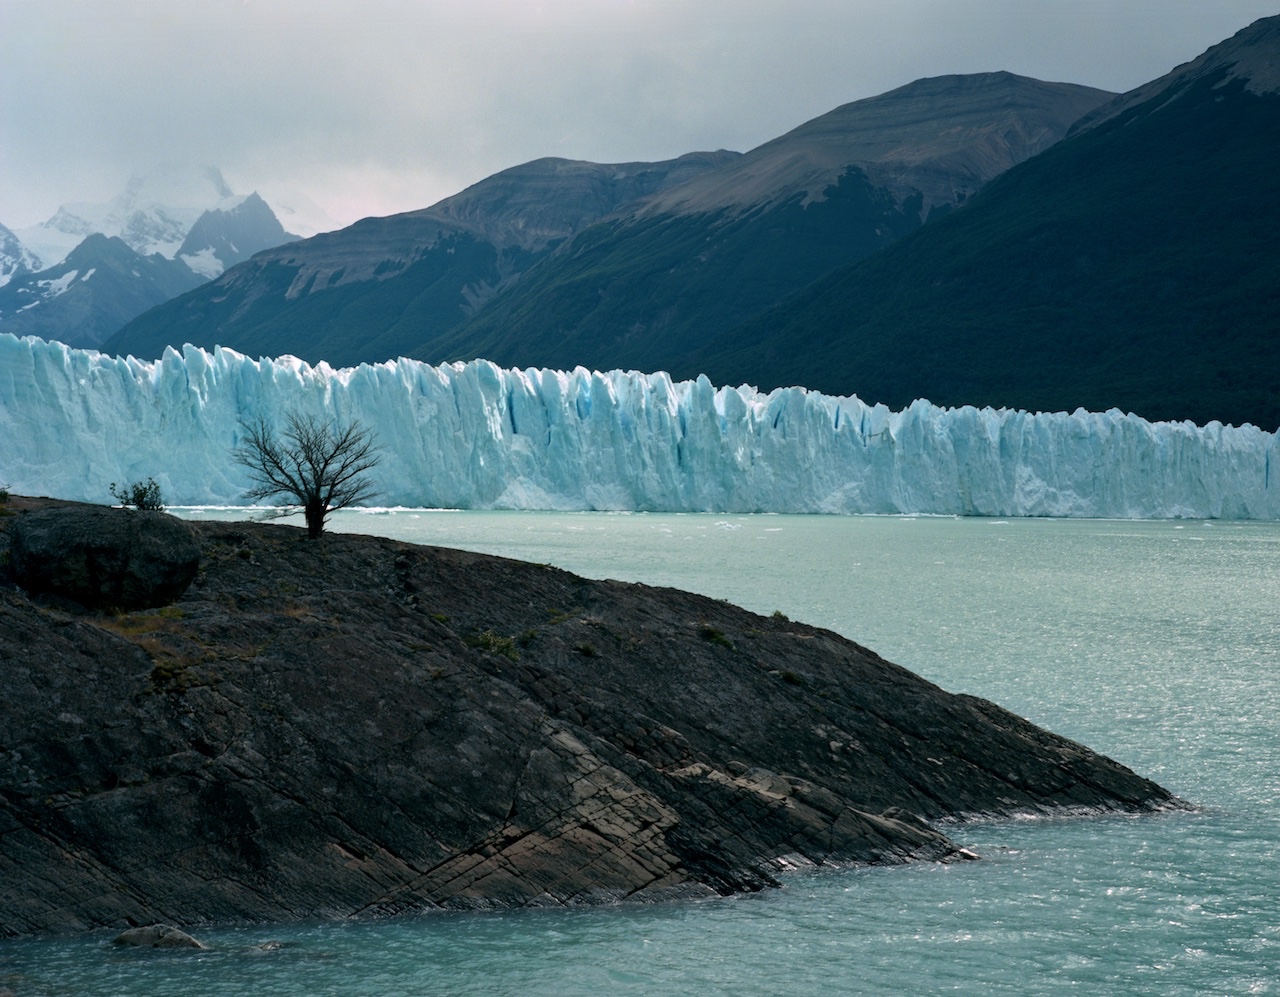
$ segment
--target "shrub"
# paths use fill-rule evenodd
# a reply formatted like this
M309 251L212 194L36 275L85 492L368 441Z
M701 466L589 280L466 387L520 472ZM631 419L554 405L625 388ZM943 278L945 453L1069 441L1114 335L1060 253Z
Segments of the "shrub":
M109 485L110 494L124 507L132 507L142 511L164 511L160 487L150 476L148 479L121 486L114 482Z
M732 649L733 645L729 638L721 631L705 623L699 626L699 635L704 640L727 648Z

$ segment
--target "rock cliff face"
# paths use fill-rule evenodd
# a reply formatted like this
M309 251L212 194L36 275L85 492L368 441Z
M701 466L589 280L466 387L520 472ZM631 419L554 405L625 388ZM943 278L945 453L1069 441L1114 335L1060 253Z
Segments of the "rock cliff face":
M817 864L947 859L963 853L924 821L965 814L1064 809L1140 811L1179 805L1164 790L1121 766L978 699L949 694L836 634L677 591L582 578L545 566L365 537L331 535L313 543L292 527L241 523L193 525L202 548L201 571L178 602L156 609L106 615L38 601L16 586L0 555L0 894L0 935L131 926L391 914L426 909L589 903L727 894L775 885L782 870ZM10 516L0 519L0 554L6 547Z

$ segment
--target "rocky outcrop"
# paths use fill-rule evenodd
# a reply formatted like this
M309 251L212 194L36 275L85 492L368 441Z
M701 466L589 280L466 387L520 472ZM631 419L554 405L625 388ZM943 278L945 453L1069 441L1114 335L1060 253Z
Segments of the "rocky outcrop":
M137 947L196 949L202 950L209 948L192 936L172 926L159 924L132 928L126 930L113 939L113 944Z
M0 592L0 884L0 933L12 934L92 928L390 914L425 909L592 903L727 894L775 885L785 870L829 864L948 860L964 854L928 821L978 812L1142 810L1179 805L1164 790L1115 763L978 699L952 695L832 633L678 591L581 578L550 567L367 537L332 535L311 543L295 528L254 524L192 524L204 552L198 577L177 604L108 617L43 603L10 586Z
M174 517L159 512L86 506L61 506L32 511L18 519L11 532L10 553L13 574L17 582L29 591L59 595L96 609L159 607L178 599L195 577L201 553L189 526Z

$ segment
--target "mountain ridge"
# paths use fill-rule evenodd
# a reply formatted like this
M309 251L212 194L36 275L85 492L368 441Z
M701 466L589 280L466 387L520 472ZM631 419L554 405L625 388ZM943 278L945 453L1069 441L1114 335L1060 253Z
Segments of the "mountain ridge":
M923 192L922 219L936 206L955 206L989 178L1052 144L1083 114L1114 94L1073 84L1053 84L1005 72L926 77L877 96L844 104L751 150L726 169L648 199L639 213L702 212L772 204L803 191L806 204L818 199L854 163L865 171L874 184L887 188L900 203L919 189L917 167L937 164L937 181ZM1039 104L1044 118L1032 124L1010 112ZM746 174L746 183L733 184L734 174ZM974 102L973 95L986 93L989 99ZM978 132L985 133L987 142L973 141Z
M1221 74L1219 86L1237 78L1243 80L1246 92L1258 94L1280 94L1280 18L1262 18L1243 28L1231 37L1210 48L1196 58L1178 66L1165 75L1140 86L1085 115L1072 127L1071 135L1097 127L1139 105L1144 104L1163 94L1172 99L1185 88L1211 74Z
M257 252L298 238L283 229L273 211L257 193L234 195L217 169L209 167L197 171L173 170L154 175L132 177L123 192L105 204L65 203L47 223L23 231L43 248L37 253L16 233L0 226L0 330L17 335L37 335L80 347L97 347L134 317L206 281Z
M658 164L601 165L542 159L504 171L430 208L382 219L366 219L347 229L294 244L130 324L108 348L153 357L167 345L222 345L258 355L293 354L342 366L404 355L436 361L486 355L503 364L675 367L669 349L706 319L722 325L768 305L833 266L878 248L967 196L988 178L974 170L995 169L1062 134L1079 113L1110 95L1069 84L1045 84L1006 74L986 74L971 81L957 77L914 83L887 96L846 105L751 153L696 153ZM886 129L882 106L914 103L918 115L876 148L891 187L876 186L854 159L857 141L832 123L863 112L875 118L867 130ZM749 209L698 210L711 190L722 203L744 189L744 169L762 169L772 194ZM931 199L913 188L901 202L894 191L907 191L912 177L903 155L930 166ZM927 132L945 144L946 155L929 161ZM607 327L616 341L593 349L599 327ZM984 147L967 162L954 151L967 145ZM660 206L682 196L686 205L667 212Z
M1274 136L1280 133L1280 96L1268 85L1251 87L1241 65L1273 66L1280 56L1280 17L1263 19L1157 82L1122 96L1049 150L1000 176L963 209L867 259L835 271L779 306L711 340L699 357L711 377L732 383L766 370L761 387L796 383L900 406L922 396L940 405L1005 406L1047 411L1122 408L1148 419L1278 426L1280 406L1273 389L1280 377L1280 254L1272 234L1280 211L1280 184L1274 168Z
M1105 92L1069 84L1051 84L1005 73L929 78L828 112L706 174L665 190L577 235L481 312L446 337L422 343L411 355L432 361L486 357L504 366L613 367L667 370L681 379L702 373L692 356L704 341L776 303L833 268L884 248L930 219L948 213L1012 164L1059 139L1078 116L1111 96Z
M95 233L88 236L60 263L35 273L20 272L0 288L0 331L19 336L31 335L63 342L71 346L97 348L131 318L200 284L204 280L180 261L167 259L156 252L142 257L119 237Z
M504 287L584 225L614 210L620 203L738 155L725 151L691 154L656 163L597 164L546 157L498 173L427 209L359 221L347 228L276 248L230 270L199 294L182 296L120 331L107 348L143 356L160 354L165 346L210 339L209 324L213 324L221 344L249 353L290 353L304 358L324 356L339 365L398 355L421 338L423 328L450 329L494 297ZM350 347L351 328L366 329L366 349ZM278 330L269 348L262 338L274 325ZM288 307L294 310L286 322L277 318Z

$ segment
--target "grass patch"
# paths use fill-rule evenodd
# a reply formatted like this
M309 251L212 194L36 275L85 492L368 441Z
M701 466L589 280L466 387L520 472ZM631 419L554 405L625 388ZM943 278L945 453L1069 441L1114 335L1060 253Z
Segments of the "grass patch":
M100 619L98 623L103 628L124 637L129 638L145 633L170 632L174 630L173 622L182 618L182 611L174 607L164 607L174 612L166 614L159 612L119 613L112 617Z
M463 639L467 646L482 649L498 655L504 656L513 661L518 661L520 656L516 644L516 638L507 636L501 636L491 629L486 630Z
M732 650L734 646L730 639L720 630L705 623L699 626L698 634L705 641L725 647Z

